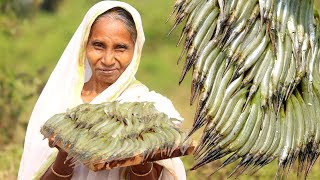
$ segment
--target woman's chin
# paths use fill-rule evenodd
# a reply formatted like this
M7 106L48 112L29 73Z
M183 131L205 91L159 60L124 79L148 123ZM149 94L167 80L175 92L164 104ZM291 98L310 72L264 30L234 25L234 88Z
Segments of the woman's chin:
M112 82L112 83L116 81L120 75L120 73L118 71L114 70L110 71L96 70L95 69L95 73L92 76L93 79L96 79L96 81L107 82Z
M96 78L96 82L100 84L106 84L110 85L114 83L118 78L120 76L99 76Z

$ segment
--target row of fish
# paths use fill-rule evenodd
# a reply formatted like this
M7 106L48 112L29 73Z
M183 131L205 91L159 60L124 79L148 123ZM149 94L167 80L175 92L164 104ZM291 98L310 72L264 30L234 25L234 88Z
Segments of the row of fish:
M41 132L46 138L54 137L53 145L59 145L68 152L68 159L72 158L73 163L78 162L88 165L106 163L117 160L122 160L128 158L142 155L144 159L152 158L156 153L161 152L162 156L170 157L178 147L183 155L192 142L191 139L185 141L186 134L176 127L175 122L178 119L170 118L165 114L157 110L152 102L120 102L117 101L99 104L82 104L74 108L69 110L65 113L57 114L50 118L41 128Z
M194 154L196 162L192 169L196 169L212 161L228 156L230 157L214 172L231 163L241 159L231 175L239 175L246 171L253 173L277 158L279 162L277 177L282 178L297 159L299 164L298 175L304 170L306 177L319 154L319 97L320 88L319 69L319 59L320 19L318 14L314 15L313 6L314 0L177 0L171 15L175 14L175 21L170 33L180 24L185 22L178 45L184 40L183 49L177 63L185 56L185 62L179 84L181 83L188 71L192 68L192 79L190 105L199 97L193 126L187 137L205 125L198 147Z

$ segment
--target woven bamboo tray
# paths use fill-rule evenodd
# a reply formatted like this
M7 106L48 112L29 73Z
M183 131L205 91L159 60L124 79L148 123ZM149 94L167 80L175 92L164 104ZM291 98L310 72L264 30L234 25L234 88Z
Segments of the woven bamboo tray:
M144 159L142 154L132 157L124 159L119 160L115 160L107 163L89 164L87 167L93 171L108 170L115 168L137 165L146 162L151 162L166 159L177 157L179 157L192 154L197 144L194 140L184 153L181 152L181 147L179 147L175 149L170 157L164 155L163 151L157 151L153 157L148 157ZM58 141L57 146L67 152L68 152L68 148L66 149L61 146L61 142L60 144ZM53 139L54 135L53 137L49 137L49 139Z

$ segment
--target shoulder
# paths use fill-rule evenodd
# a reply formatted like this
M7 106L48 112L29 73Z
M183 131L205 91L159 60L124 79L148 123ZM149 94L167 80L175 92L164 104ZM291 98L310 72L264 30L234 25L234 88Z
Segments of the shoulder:
M140 97L149 92L149 90L145 85L140 82L136 80L128 86L117 99L117 100L124 101L136 101L137 97L139 99Z
M174 107L173 103L166 97L154 91L149 91L149 90L146 86L139 82L140 83L137 83L133 84L126 89L117 100L123 101L126 102L134 102L132 101L139 102L143 102L145 101L150 102L154 102L157 109L157 110L166 114L171 118L174 118L180 121L176 123L180 123L184 120L183 119Z
M170 118L175 118L180 120L181 122L183 119L177 111L174 106L172 102L166 97L154 91L150 91L144 98L146 98L146 101L154 102L155 103L155 107L161 112L163 112L167 114Z

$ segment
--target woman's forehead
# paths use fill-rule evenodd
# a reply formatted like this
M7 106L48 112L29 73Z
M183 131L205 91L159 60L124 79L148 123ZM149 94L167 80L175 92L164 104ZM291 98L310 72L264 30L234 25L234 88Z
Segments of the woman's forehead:
M122 41L129 43L132 39L130 32L129 32L125 26L125 24L120 20L115 19L106 17L102 17L92 26L90 34L89 39L101 39L110 38L115 40Z
M115 7L105 11L99 15L98 16L93 23L94 24L104 18L108 18L114 20L119 20L123 22L125 27L129 32L130 33L133 40L135 43L137 36L137 31L134 18L132 13L124 8L120 7Z

